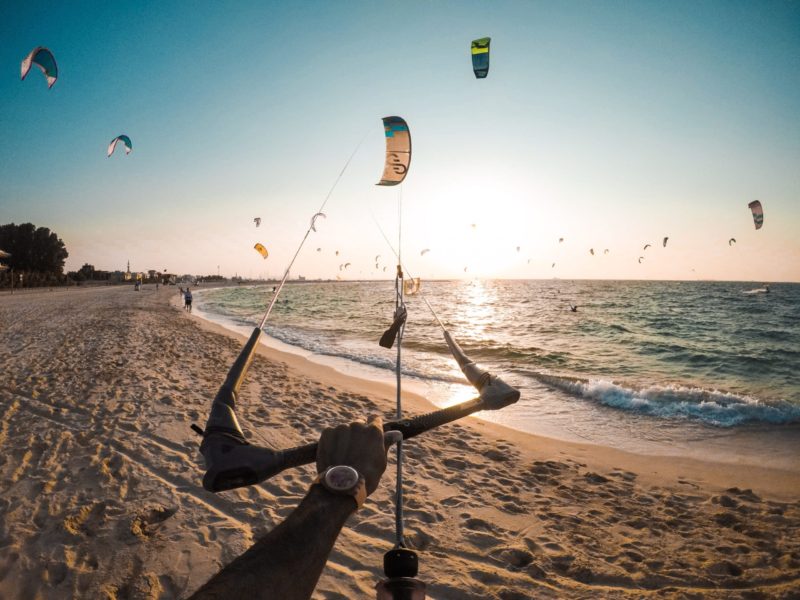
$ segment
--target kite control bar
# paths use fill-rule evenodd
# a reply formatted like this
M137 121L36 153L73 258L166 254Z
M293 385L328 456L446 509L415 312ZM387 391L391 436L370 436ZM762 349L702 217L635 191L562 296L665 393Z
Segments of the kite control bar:
M204 458L207 470L203 480L203 487L209 491L217 492L260 483L287 469L316 462L317 444L313 443L283 450L275 450L250 444L239 426L235 413L235 403L246 372L253 359L261 333L261 328L256 327L233 365L212 404L211 412L204 430L195 425L191 427L204 437L199 450ZM456 405L412 418L388 422L383 425L383 431L400 431L406 440L439 426L459 419L482 410L498 410L518 401L521 392L484 370L467 357L452 337L445 331L445 339L465 376L478 391L479 396Z

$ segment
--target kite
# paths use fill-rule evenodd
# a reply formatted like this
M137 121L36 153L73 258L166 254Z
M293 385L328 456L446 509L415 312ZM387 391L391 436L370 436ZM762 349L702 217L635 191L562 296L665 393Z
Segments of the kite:
M58 68L52 52L48 49L40 46L33 49L25 59L21 63L21 80L25 79L34 64L39 67L46 78L48 89L52 88L58 77Z
M728 244L729 242L729 246L731 246L736 243L736 239L734 238L730 238Z
M663 247L666 247L669 237L664 237L663 240Z
M748 206L751 210L756 230L760 229L763 225L764 218L763 213L763 209L760 201L756 200L749 203Z
M319 247L315 250L318 252L321 252L321 247Z
M638 259L638 263L641 264L641 263L644 258L645 257L639 257Z
M466 274L467 271L467 267L464 267L464 271Z
M562 237L558 239L559 243L563 243L564 239L563 237Z
M651 247L651 244L647 243L649 244L646 244L643 248L643 250L647 250L647 248Z
M420 252L420 256L423 256L431 250L427 248L425 249L424 249Z
M556 264L555 261L553 264L552 262L551 268L554 268Z
M326 218L325 214L321 212L319 212L314 215L311 220L310 227L312 231L316 232L315 223L318 217Z
M595 252L594 254L594 249L592 248L591 247L589 251L592 256L594 256Z
M516 248L517 253L518 252L520 252L520 248L522 247L518 246Z
M268 259L268 252L266 248L260 243L256 243L253 248L262 255L264 259Z
M253 219L254 223L255 223L256 227L259 227L261 223L261 218L259 217L257 217Z
M603 251L604 255L605 255L609 253L609 249L604 249L604 253Z
M376 255L374 260L375 260L376 264L378 262L381 256L382 255Z
M125 152L127 156L132 150L132 143L130 139L127 135L119 135L112 140L109 145L107 151L107 157L110 157L114 152L116 148L118 142L122 142L125 147Z
M377 271L380 267L378 263L375 264L375 268Z
M387 268L385 265L383 268L383 272L385 272Z
M397 116L383 117L386 145L386 154L384 170L381 179L377 185L388 186L396 185L402 182L406 176L410 164L411 154L411 141L409 129L405 120Z
M338 256L339 255L339 251L337 249L335 252L335 256Z
M491 37L477 39L472 41L471 46L471 52L473 69L476 79L487 78L489 67L489 54Z
M420 290L421 286L421 282L420 278L411 278L404 281L404 293L407 295L413 295L417 294Z
M346 269L350 266L352 265L350 264L352 263L348 262L344 264L344 269Z
M472 225L471 223L471 228L474 229L475 229L477 225L473 223Z

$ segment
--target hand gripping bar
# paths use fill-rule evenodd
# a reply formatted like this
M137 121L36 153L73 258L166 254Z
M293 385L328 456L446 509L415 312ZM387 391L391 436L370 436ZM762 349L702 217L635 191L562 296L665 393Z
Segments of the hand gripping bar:
M203 480L203 487L212 493L260 483L287 469L316 462L317 442L282 450L275 450L250 444L239 426L235 413L235 402L245 374L254 356L261 330L256 328L231 368L225 381L214 399L200 448L207 470ZM482 410L498 410L518 401L520 392L497 377L493 376L470 360L446 330L445 340L466 377L479 392L479 396L453 406L403 420L386 422L383 426L384 431L400 431L406 440L432 429Z

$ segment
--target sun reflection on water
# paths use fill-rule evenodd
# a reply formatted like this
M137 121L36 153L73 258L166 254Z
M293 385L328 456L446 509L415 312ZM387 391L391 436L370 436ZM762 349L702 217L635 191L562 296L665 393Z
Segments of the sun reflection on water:
M475 279L464 283L462 287L459 315L457 320L459 338L465 341L475 341L485 337L487 327L495 321L496 313L497 293L493 286L488 282L479 279Z

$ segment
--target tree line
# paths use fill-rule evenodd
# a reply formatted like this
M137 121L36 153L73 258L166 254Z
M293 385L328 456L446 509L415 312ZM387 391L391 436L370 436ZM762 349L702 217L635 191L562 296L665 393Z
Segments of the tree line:
M11 281L12 269L15 279L15 285L19 285L21 274L23 284L27 286L65 284L66 278L63 272L65 261L69 254L64 243L57 234L46 227L36 227L33 223L11 224L0 225L0 249L11 255L0 259L4 267L0 273L0 285L7 286Z

